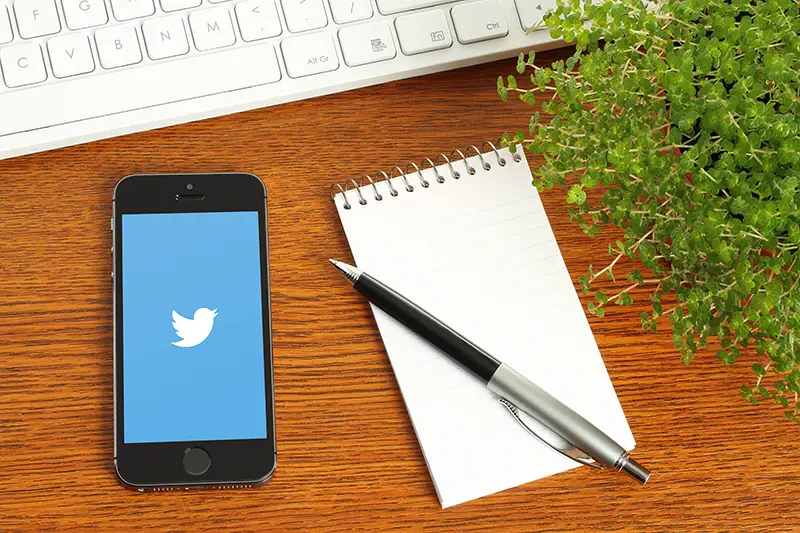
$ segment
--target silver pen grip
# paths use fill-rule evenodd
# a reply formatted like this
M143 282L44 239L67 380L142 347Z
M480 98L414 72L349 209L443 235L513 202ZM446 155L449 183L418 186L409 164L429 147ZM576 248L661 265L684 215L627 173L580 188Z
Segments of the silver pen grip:
M606 467L622 470L644 484L650 473L631 458L628 452L594 425L508 365L501 364L487 384L490 390L511 402L542 424L590 456L597 462Z

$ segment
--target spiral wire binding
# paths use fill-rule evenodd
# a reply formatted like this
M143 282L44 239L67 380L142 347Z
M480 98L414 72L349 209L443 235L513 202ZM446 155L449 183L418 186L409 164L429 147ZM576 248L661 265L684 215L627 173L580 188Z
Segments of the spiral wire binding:
M388 186L390 195L394 197L398 196L399 192L392 183L393 178L400 177L407 192L414 192L415 188L409 181L408 176L416 173L420 185L424 188L430 187L430 182L426 180L422 173L422 169L426 163L432 168L437 183L445 183L445 177L439 172L440 160L446 164L450 173L450 177L457 180L461 178L461 174L456 168L454 155L458 155L468 175L473 175L478 171L469 164L468 158L472 152L477 156L484 171L490 171L493 165L483 157L493 151L497 165L504 167L508 162L501 155L493 142L485 141L479 149L476 145L471 145L464 151L456 149L451 152L449 156L443 153L439 153L434 160L425 157L418 166L415 162L409 162L404 170L395 165L388 174L380 169L375 172L383 177L374 179L368 174L363 175L358 182L352 179L342 184L335 183L331 185L330 196L333 201L336 194L341 193L344 201L343 208L349 210L352 206L347 195L347 191L355 191L360 206L368 203L363 190L371 190L373 198L377 201L383 201L384 197L379 190L378 185L384 183ZM511 155L514 162L519 163L523 158L516 152Z

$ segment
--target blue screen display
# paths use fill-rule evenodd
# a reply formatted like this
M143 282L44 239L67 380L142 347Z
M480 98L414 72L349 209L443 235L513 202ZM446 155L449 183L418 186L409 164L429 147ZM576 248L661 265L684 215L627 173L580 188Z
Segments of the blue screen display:
M258 212L210 212L206 213L122 214L122 259L124 443L142 443L267 438L264 354Z

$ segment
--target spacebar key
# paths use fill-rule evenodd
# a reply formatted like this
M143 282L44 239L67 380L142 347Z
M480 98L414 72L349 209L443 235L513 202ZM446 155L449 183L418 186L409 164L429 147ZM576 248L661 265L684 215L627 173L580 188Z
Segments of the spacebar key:
M436 6L442 4L453 2L455 0L377 0L377 5L380 13L385 15L398 13L428 7Z
M74 80L0 94L0 137L13 134L175 102L277 82L282 79L273 44L263 44L163 63L154 63L146 66L97 74Z

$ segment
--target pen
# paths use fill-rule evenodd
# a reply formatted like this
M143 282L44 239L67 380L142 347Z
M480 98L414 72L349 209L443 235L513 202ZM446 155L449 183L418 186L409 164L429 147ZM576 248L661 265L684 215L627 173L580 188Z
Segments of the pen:
M587 420L509 366L503 363L397 292L352 265L331 259L331 263L351 282L356 289L372 303L443 352L473 374L493 392L499 396L499 400L528 432L554 450L584 465L624 472L643 484L650 478L650 472L632 458L625 449ZM534 419L526 423L519 415L520 410Z

